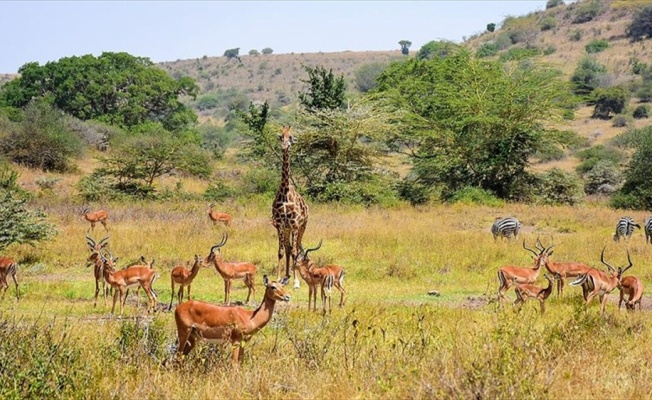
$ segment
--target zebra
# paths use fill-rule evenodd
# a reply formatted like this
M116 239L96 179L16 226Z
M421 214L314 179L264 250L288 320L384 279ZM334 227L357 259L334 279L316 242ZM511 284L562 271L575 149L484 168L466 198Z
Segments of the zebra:
M646 243L648 243L652 244L652 217L648 217L645 222L644 226L644 230L646 237Z
M510 237L517 238L522 225L517 218L511 217L503 218L497 217L491 228L491 231L495 240L497 240L497 237L504 237L510 240Z
M634 222L633 218L629 217L621 217L616 226L616 230L613 236L613 241L618 242L621 237L628 239L633 233L635 227L639 229L642 227Z

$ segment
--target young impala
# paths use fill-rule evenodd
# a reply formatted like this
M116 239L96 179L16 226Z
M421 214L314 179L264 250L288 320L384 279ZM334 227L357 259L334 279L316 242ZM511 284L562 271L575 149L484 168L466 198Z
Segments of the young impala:
M214 204L210 204L209 206L208 215L211 220L212 220L214 225L215 225L220 222L224 223L225 224L228 228L231 224L232 219L231 215L214 211L213 209L215 205Z
M100 281L102 286L102 291L105 304L106 304L107 287L103 275L103 271L104 263L101 258L100 253L108 244L109 234L98 242L95 242L89 235L90 227L86 234L87 244L91 253L87 260L87 267L94 265L94 275L96 288L95 291L94 307L96 307L98 297L100 289Z
M625 276L627 277L622 277L620 286L619 287L620 294L619 303L619 310L621 307L623 302L625 302L626 308L629 310L635 310L637 303L640 311L642 307L641 302L643 294L643 282L638 278L634 276ZM626 294L629 298L627 300L623 299Z
M581 285L583 289L583 296L587 306L596 295L599 296L601 306L601 313L604 313L607 299L607 295L620 286L622 274L633 266L630 257L628 249L627 252L627 257L629 265L623 269L621 268L615 268L609 264L604 259L604 251L606 247L602 249L601 258L601 262L608 268L609 274L596 269L591 269L585 273L579 276L577 280L570 284L574 286Z
M519 305L519 310L523 303L529 299L537 299L540 303L540 311L542 315L545 313L545 302L552 292L554 278L547 274L544 275L548 282L548 287L543 288L530 284L515 285L515 291L517 298L513 305L515 306Z
M18 265L13 259L5 257L0 257L0 289L4 288L2 298L3 300L9 287L7 280L7 276L11 276L15 284L16 292L16 299L19 300L19 291L18 284L16 276Z
M104 210L99 210L94 212L90 212L90 208L86 207L81 210L81 220L85 220L89 222L91 226L91 229L94 229L96 223L101 223L108 232L107 224L106 226L108 216L108 212Z
M531 284L536 281L540 273L542 256L546 253L546 249L541 249L539 253L527 247L526 247L524 239L523 244L523 248L533 253L534 264L533 268L527 268L510 266L506 266L499 269L498 274L499 283L498 296L499 300L505 299L504 294L515 284Z
M277 301L289 301L290 297L283 288L290 278L286 277L279 282L269 282L265 274L263 281L265 288L264 298L256 310L248 310L244 308L235 306L223 306L192 300L182 303L175 308L175 320L177 328L179 345L178 354L187 355L194 347L197 339L202 339L212 343L230 343L232 348L232 364L238 364L244 355L244 345L257 332L264 328L271 318Z
M316 310L316 298L317 286L320 286L323 311L326 314L326 297L328 297L329 309L330 311L330 294L333 286L338 289L341 295L339 307L343 307L346 292L343 286L345 271L340 265L328 265L321 267L317 267L309 257L309 252L318 250L322 244L321 240L317 247L304 250L301 248L294 265L294 269L298 269L301 276L309 287L309 302L308 307L310 311L311 300L313 304L313 310Z
M124 306L126 299L126 291L130 288L138 286L143 288L149 298L148 311L155 309L156 295L152 288L153 283L159 277L156 271L146 266L133 266L127 269L116 271L114 262L118 259L114 259L109 251L107 250L109 256L107 259L102 252L100 256L104 264L103 269L104 278L114 289L113 303L111 313L114 314L116 302L119 296L120 304L120 315L122 315Z
M233 280L243 280L248 289L248 293L246 303L248 303L253 292L255 298L255 293L254 278L257 271L256 265L246 262L226 262L220 252L220 248L225 245L229 235L225 233L221 242L211 247L209 254L204 260L204 264L213 264L218 272L224 280L225 294L225 304L230 304L230 297L231 285Z
M201 266L203 265L203 260L199 255L195 255L194 263L190 270L182 265L175 267L171 272L171 287L172 291L171 295L170 304L168 310L171 310L173 300L175 292L175 283L179 284L178 296L178 304L182 303L183 297L184 287L187 287L187 299L190 300L191 285L194 279L197 275Z

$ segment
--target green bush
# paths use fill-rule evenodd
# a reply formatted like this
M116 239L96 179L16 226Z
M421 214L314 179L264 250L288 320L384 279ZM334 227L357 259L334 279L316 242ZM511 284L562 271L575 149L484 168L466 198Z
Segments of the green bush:
M612 126L615 127L625 127L627 126L629 121L628 120L627 116L622 114L618 114L613 117L612 122Z
M544 162L556 161L564 159L566 155L565 151L556 144L551 144L548 146L546 146L538 150L532 157L539 159L539 162Z
M552 16L549 16L545 18L540 22L539 26L542 31L545 31L550 30L556 27L557 23L557 22L556 18Z
M516 48L511 48L504 53L500 55L499 59L503 62L508 61L516 61L536 56L542 53L538 48L526 48L514 47Z
M374 89L377 85L376 79L378 78L383 71L387 65L385 63L377 62L367 64L363 65L354 72L355 82L357 88L360 92L365 93L370 91Z
M603 160L596 163L592 169L585 174L584 179L585 179L584 190L587 194L603 194L607 195L616 191L622 184L622 175L618 169L617 165L610 161L606 160Z
M554 168L538 175L538 182L539 194L537 200L545 204L561 204L574 205L580 202L583 197L583 190L581 182L575 175L564 171L558 168Z
M550 55L556 52L557 48L556 47L551 45L551 46L546 47L543 51L543 54L546 55Z
M565 4L563 0L548 0L546 4L546 9L548 9L556 7Z
M652 102L652 80L648 81L644 81L642 85L641 85L636 92L636 96L638 97L641 102Z
M571 77L571 83L573 86L573 92L578 95L583 96L587 96L599 87L601 78L602 76L606 75L607 71L606 67L598 62L594 57L585 57L581 59Z
M638 138L632 144L635 150L625 172L625 181L622 187L618 192L617 198L613 200L613 205L620 208L652 209L652 180L649 179L652 174L652 135L650 135L652 127L647 127L631 133L630 135Z
M203 196L205 200L220 202L234 195L235 191L225 184L221 182L218 182L214 184L210 184L204 193Z
M397 186L399 197L403 200L407 201L413 206L426 204L431 200L432 191L430 187L421 183L410 177L405 177Z
M600 0L590 0L592 1L581 4L576 10L575 16L572 22L578 24L588 22L592 20L601 13L601 7Z
M262 168L255 168L248 171L243 178L243 188L244 192L254 194L275 194L280 184L280 175L278 171Z
M493 56L497 54L499 50L499 45L495 42L485 42L480 46L476 52L476 56L480 58L488 57Z
M581 161L576 170L580 174L584 174L593 168L599 161L609 161L615 165L617 165L624 160L624 153L614 147L602 145L598 145L578 152L576 155Z
M588 43L585 47L585 49L587 53L592 54L600 52L608 48L610 43L606 40L602 39L595 39Z
M648 118L650 109L648 105L645 105L641 104L636 107L633 112L632 116L637 119L639 119Z
M504 204L504 202L492 193L481 188L473 187L465 187L453 193L448 199L448 202L453 203L472 204L492 206L500 206Z
M626 35L633 41L638 41L647 38L652 38L652 6L649 6L642 9L635 14L630 24L626 30Z
M344 204L359 204L367 206L374 205L391 206L397 204L398 199L393 189L393 184L386 179L378 177L371 177L363 181L349 182L327 182L323 188L311 186L309 191L318 193L314 196L317 201L326 203L331 202L340 202Z
M623 111L627 103L630 93L621 87L612 87L610 88L598 88L593 92L592 96L594 103L594 110L592 118L608 119L613 114L618 114Z
M573 42L576 42L581 40L583 31L579 29L575 29L569 33L569 40Z

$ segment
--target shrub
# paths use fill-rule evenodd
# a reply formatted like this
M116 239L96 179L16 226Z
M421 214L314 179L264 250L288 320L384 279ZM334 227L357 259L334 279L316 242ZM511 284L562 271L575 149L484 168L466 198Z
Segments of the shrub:
M260 55L259 51L255 49L252 49L247 53L251 56L256 56Z
M243 189L246 193L257 194L274 194L279 187L280 179L279 173L273 170L262 168L255 168L248 171L243 178Z
M397 185L399 197L404 200L409 202L412 206L421 205L428 203L431 197L431 189L427 186L408 176Z
M630 59L630 63L632 66L632 73L636 75L644 75L648 70L648 64L641 61L637 58L636 59L635 57Z
M496 25L495 23L488 23L486 27L487 31L492 32L494 32Z
M652 135L650 135L650 127L639 130L636 130L638 140L632 143L635 151L629 163L625 173L625 181L618 193L618 197L613 200L613 205L620 208L652 209L652 182L649 178L652 174Z
M562 0L548 0L546 4L546 9L548 9L556 7L562 5L564 5L564 1Z
M354 72L355 82L357 88L360 92L365 93L370 91L374 89L377 85L376 79L378 78L385 68L386 64L379 62L372 63L366 64L359 68Z
M574 29L576 30L571 31L569 35L569 40L572 41L576 42L581 40L582 36L582 30L578 29Z
M29 244L33 245L37 242L48 240L57 234L56 228L46 220L46 215L41 211L32 211L27 208L27 199L23 197L18 193L11 191L0 190L0 251L4 250L8 246L15 243L22 244Z
M652 6L649 6L642 9L635 14L630 24L626 30L626 36L630 38L633 41L638 41L643 39L652 37Z
M583 4L578 7L576 12L575 17L572 22L578 24L588 22L592 20L597 16L598 16L601 10L600 0L593 0Z
M225 184L221 182L218 182L214 184L210 184L204 193L203 196L205 200L220 202L234 195L235 191Z
M448 202L453 203L472 204L492 206L499 206L505 203L503 201L490 192L481 188L473 187L464 187L455 192L448 198Z
M532 156L536 158L541 162L546 162L555 161L563 159L566 155L563 149L561 149L557 144L551 144L540 149Z
M580 174L584 174L593 168L599 161L609 161L615 165L616 165L623 161L624 157L623 152L611 146L599 145L578 152L576 155L581 161L576 170Z
M637 119L639 119L648 118L650 109L648 105L644 105L642 104L637 106L633 112L632 116Z
M613 162L606 160L601 160L596 163L592 169L585 174L585 180L584 191L588 194L610 194L617 190L622 184L622 175L615 164Z
M516 61L536 56L542 52L536 48L524 48L516 47L508 50L499 57L500 60L504 62L507 61Z
M574 205L581 201L583 194L582 185L579 179L574 175L558 168L554 168L543 173L538 176L539 184L539 196L538 200L545 204L561 204Z
M495 42L485 42L480 46L476 52L476 57L481 58L492 56L496 55L499 51L499 47L497 43Z
M556 52L556 47L551 45L551 46L546 47L543 51L543 54L546 55L550 55Z
M607 40L603 39L595 39L588 43L585 47L585 49L587 53L592 54L600 52L608 48L609 44Z
M640 88L636 91L636 95L640 100L642 102L652 102L652 80L648 81L644 81Z
M606 67L598 62L594 57L585 57L581 59L571 77L571 82L573 86L573 92L578 95L584 96L588 95L598 88L601 83L601 77L605 75L607 71Z
M545 18L540 22L539 26L542 31L544 31L552 29L556 27L557 23L557 21L555 17L550 16Z
M268 47L261 49L262 54L267 55L271 54L273 53L273 49L272 49Z
M606 119L610 118L611 114L617 114L623 112L628 100L628 92L621 87L612 87L610 88L599 88L594 91L593 95L593 99L595 103L594 110L592 118L597 118Z
M615 127L626 127L628 124L628 120L627 116L622 114L618 114L613 117L612 122L612 126Z

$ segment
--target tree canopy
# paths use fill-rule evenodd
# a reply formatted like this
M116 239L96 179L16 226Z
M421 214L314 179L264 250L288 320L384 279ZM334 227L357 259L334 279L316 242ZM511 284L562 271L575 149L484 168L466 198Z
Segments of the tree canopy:
M34 99L43 98L50 102L57 108L81 120L95 119L125 127L131 127L149 121L160 122L167 129L174 131L184 128L197 122L197 116L179 100L180 96L195 96L200 90L192 78L185 77L175 80L164 71L156 67L148 58L136 57L124 52L117 53L107 52L98 57L90 55L66 57L54 62L49 62L42 66L35 62L28 63L19 68L20 77L9 82L0 89L0 105L22 108Z

